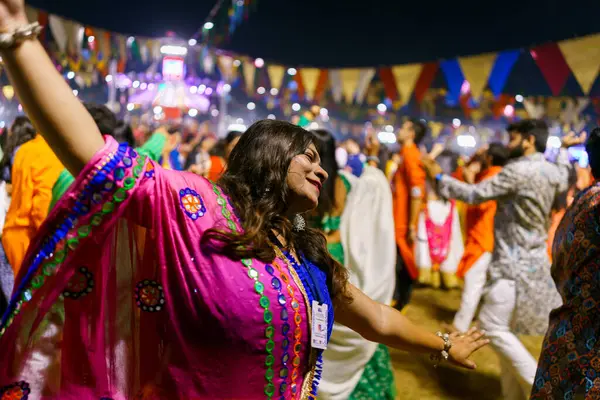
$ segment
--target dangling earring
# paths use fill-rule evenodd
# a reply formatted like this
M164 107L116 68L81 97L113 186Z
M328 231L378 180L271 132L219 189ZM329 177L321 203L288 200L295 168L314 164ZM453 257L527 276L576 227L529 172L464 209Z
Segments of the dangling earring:
M295 214L293 222L293 230L297 232L300 232L305 230L306 226L306 222L304 218L301 214Z

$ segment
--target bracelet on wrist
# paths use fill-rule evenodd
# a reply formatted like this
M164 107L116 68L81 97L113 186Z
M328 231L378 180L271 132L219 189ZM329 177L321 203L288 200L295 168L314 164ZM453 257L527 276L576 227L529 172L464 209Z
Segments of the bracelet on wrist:
M0 33L0 49L3 50L9 49L19 45L24 41L34 39L38 37L42 30L42 26L37 22L33 22L35 23L26 24L19 27L15 29L9 33Z
M444 349L438 353L434 353L430 355L430 359L434 362L434 368L437 368L441 361L447 361L449 357L449 352L452 346L448 333L443 334L439 331L435 334L442 339L444 343Z

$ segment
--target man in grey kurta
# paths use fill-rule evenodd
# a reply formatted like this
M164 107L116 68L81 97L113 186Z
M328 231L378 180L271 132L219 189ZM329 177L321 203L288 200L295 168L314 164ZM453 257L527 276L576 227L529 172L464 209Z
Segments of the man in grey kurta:
M502 385L504 397L508 399L526 398L535 375L536 361L514 334L542 335L546 333L550 311L562 303L550 274L550 263L547 250L547 242L551 210L556 195L567 190L570 165L566 151L562 149L555 164L547 161L543 154L548 136L547 126L542 121L526 120L510 127L511 140L508 147L514 157L497 175L474 185L464 183L449 176L440 174L433 162L424 162L427 172L437 180L437 190L442 197L459 200L471 204L478 204L490 200L497 200L497 210L494 222L495 245L489 270L486 291L479 317L481 328L485 330L500 358L502 369ZM576 144L576 139L564 145Z

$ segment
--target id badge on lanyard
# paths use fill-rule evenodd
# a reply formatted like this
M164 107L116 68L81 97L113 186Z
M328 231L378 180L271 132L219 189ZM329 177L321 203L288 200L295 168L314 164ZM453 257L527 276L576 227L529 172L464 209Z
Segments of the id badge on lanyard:
M312 321L311 344L313 348L325 350L327 348L328 328L328 304L320 304L317 300L312 300Z

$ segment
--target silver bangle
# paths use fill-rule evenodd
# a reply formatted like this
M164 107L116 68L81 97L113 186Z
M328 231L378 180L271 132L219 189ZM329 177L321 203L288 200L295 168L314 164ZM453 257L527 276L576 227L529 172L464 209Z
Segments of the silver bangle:
M38 22L34 22L17 28L11 33L0 33L0 49L4 50L12 48L20 44L26 40L34 39L38 37L42 30L42 26Z
M449 352L452 346L449 336L447 333L442 334L440 331L436 332L436 336L440 337L444 342L444 349L438 353L431 354L430 358L434 363L434 368L437 368L441 361L447 361L449 357Z

